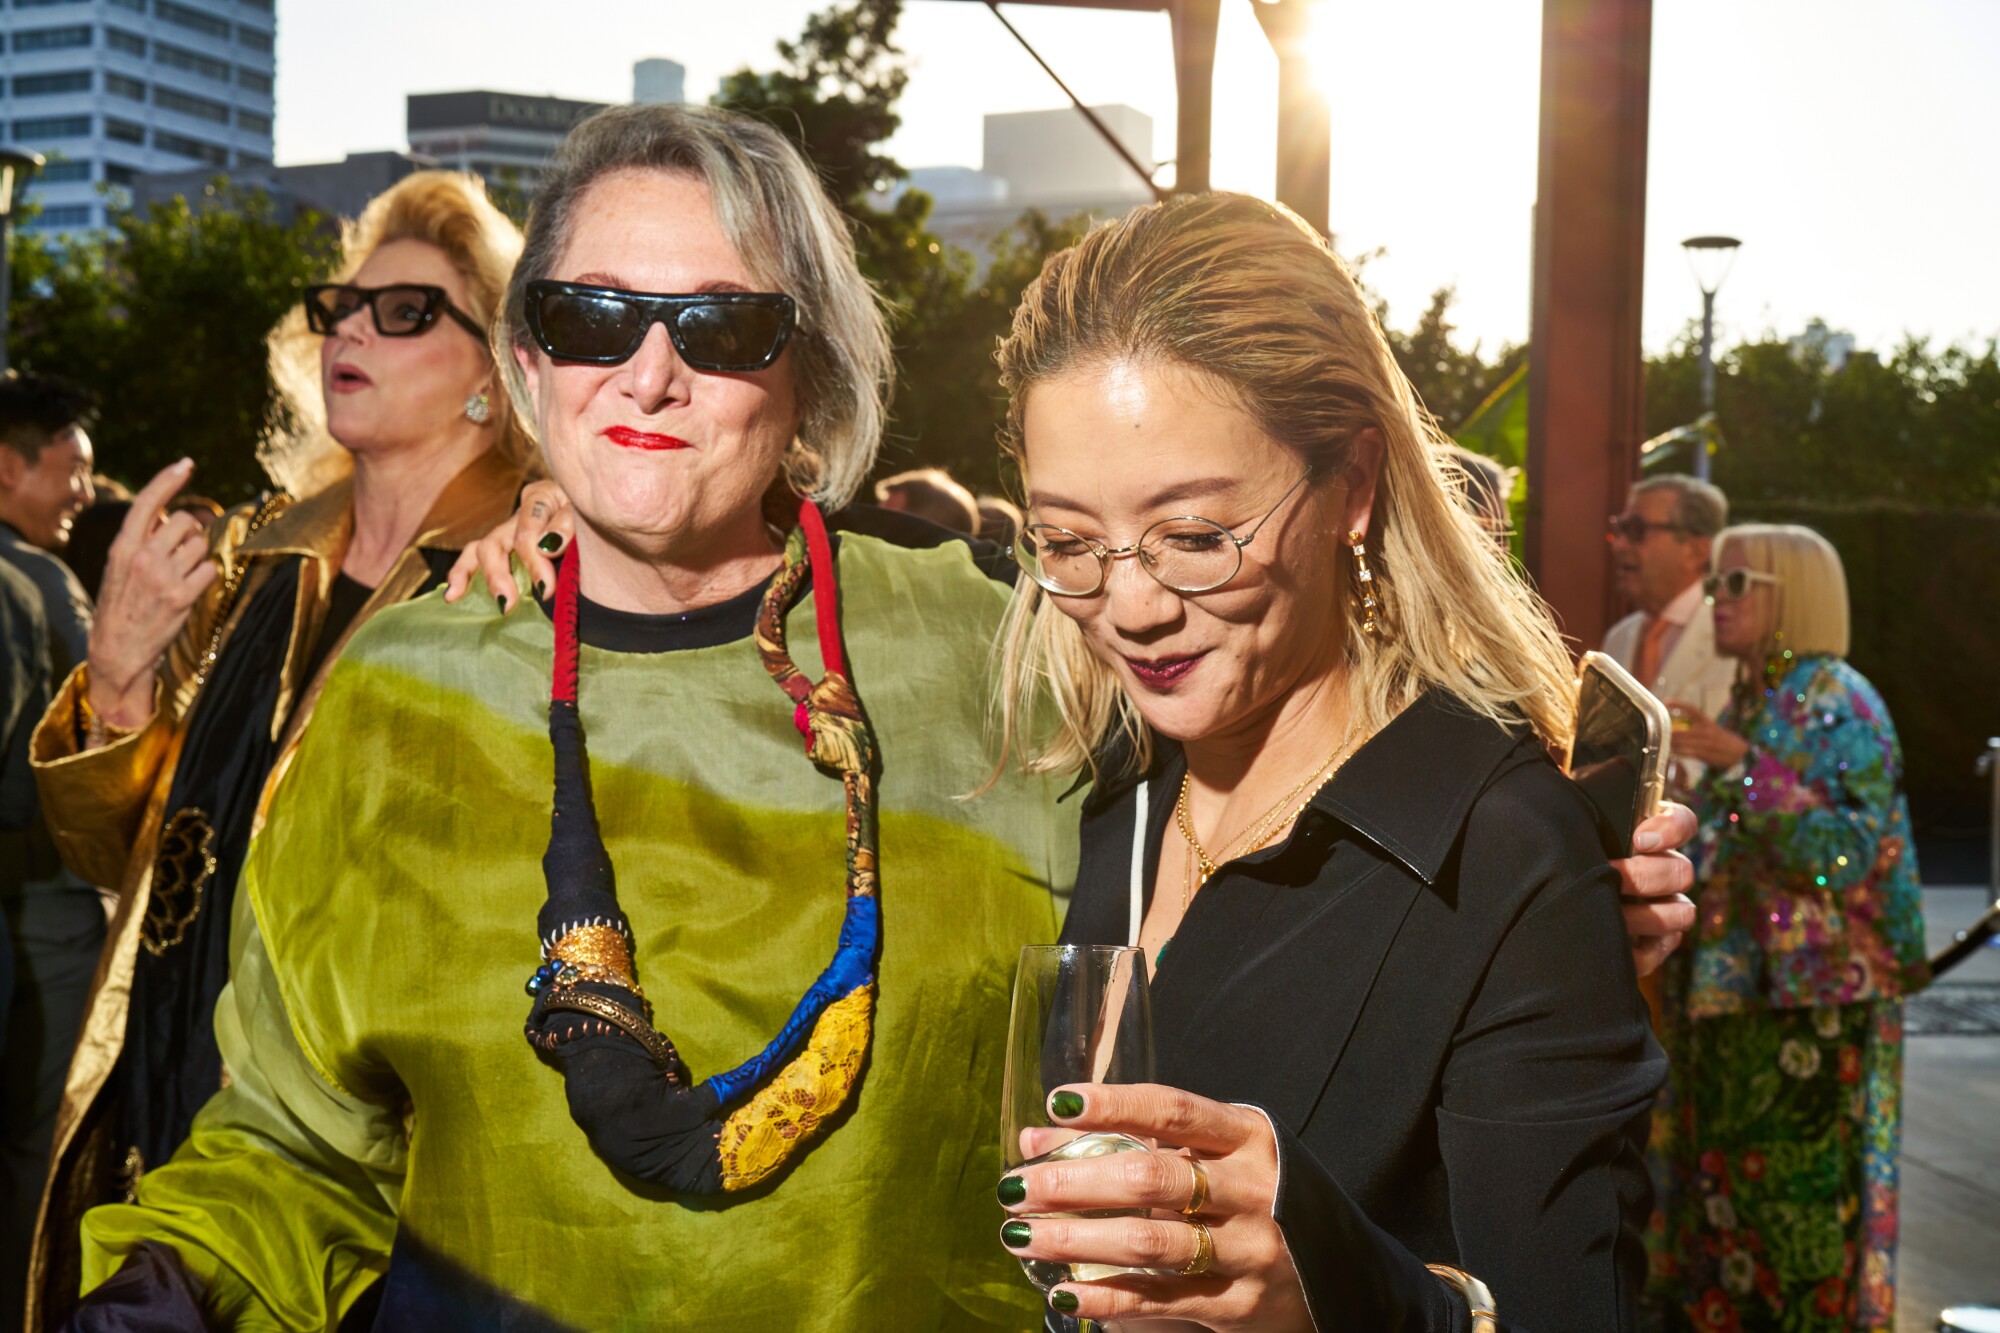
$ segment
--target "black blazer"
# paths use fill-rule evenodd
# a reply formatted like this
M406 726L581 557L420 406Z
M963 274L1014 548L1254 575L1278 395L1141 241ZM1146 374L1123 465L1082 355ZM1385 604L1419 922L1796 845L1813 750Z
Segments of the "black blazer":
M1466 1304L1423 1265L1446 1262L1474 1274L1492 1289L1503 1328L1541 1333L1610 1333L1631 1328L1645 1267L1640 1237L1652 1200L1643 1154L1651 1103L1667 1072L1635 982L1616 886L1587 805L1524 728L1511 732L1435 692L1414 703L1357 752L1312 802L1284 843L1222 867L1197 896L1155 976L1153 1006L1160 1081L1266 1111L1277 1129L1281 1176L1275 1209L1319 1329L1459 1332L1467 1327ZM1080 874L1063 941L1126 944L1136 939L1132 870L1136 820L1144 795L1143 900L1186 765L1166 746L1148 778L1102 784L1085 803Z

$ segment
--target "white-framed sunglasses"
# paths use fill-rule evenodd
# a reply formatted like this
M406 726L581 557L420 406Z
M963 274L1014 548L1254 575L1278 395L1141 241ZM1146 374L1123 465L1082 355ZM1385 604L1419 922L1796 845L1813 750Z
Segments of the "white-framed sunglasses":
M1702 584L1707 604L1713 605L1719 600L1738 601L1747 594L1753 584L1779 585L1782 581L1777 576L1741 566L1706 577Z

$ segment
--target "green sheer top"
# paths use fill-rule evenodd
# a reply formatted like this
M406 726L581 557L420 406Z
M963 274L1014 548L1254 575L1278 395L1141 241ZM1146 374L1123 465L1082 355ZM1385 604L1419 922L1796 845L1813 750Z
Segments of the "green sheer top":
M850 1108L773 1183L725 1200L663 1197L616 1175L593 1154L565 1108L562 1079L523 1040L552 780L546 716L553 633L532 605L503 618L482 595L452 607L434 596L382 612L347 647L252 846L232 938L233 972L216 1024L231 1083L203 1110L184 1149L141 1181L135 1205L95 1209L83 1224L87 1290L148 1239L175 1248L221 1321L239 1328L327 1329L386 1272L385 1305L520 1327L880 1330L1022 1329L1038 1322L1038 1299L995 1239L999 1092L1012 965L1021 944L1054 940L1074 869L1074 820L1057 811L1054 781L1013 777L969 801L991 766L983 729L989 650L1007 598L956 546L917 553L848 534L837 552L844 633L855 681L881 742L881 883L884 929L874 1046ZM842 788L808 763L786 699L761 667L746 628L742 638L660 654L583 649L581 703L596 802L647 996L698 1079L761 1049L829 956L842 915ZM809 595L789 621L799 668L820 674Z

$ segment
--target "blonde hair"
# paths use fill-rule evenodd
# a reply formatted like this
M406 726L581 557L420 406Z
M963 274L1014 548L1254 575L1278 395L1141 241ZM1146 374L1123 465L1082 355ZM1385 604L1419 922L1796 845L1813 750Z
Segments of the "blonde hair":
M342 224L342 261L330 282L348 282L378 248L395 240L416 240L440 249L464 280L471 319L491 331L510 272L522 247L519 230L490 200L480 179L467 173L424 171L410 174L370 201L359 217ZM319 358L321 337L309 331L302 304L288 312L268 337L270 372L279 396L281 421L259 450L259 460L274 483L298 496L314 492L348 474L352 458L327 431ZM539 474L539 461L530 435L503 393L494 393L490 406L495 449L528 473ZM503 361L489 335L488 357L497 366Z
M1438 688L1504 725L1526 720L1549 746L1566 747L1574 727L1571 661L1550 613L1479 526L1453 477L1448 447L1402 374L1352 273L1311 229L1287 209L1246 196L1216 193L1143 206L1050 258L1024 295L997 356L1009 401L1003 444L1026 473L1022 434L1027 396L1035 385L1081 367L1123 359L1188 366L1222 388L1273 439L1300 455L1316 477L1331 477L1349 465L1354 437L1372 426L1385 443L1368 541L1369 560L1387 618L1382 634L1370 636L1348 615L1345 646L1351 698L1365 735L1374 733L1423 692ZM1091 768L1113 733L1123 734L1137 763L1147 762L1150 741L1134 704L1067 614L1039 614L1043 591L1025 576L1019 580L1000 646L1002 755L1019 757L1033 772ZM1030 734L1048 702L1057 716L1053 735ZM1336 547L1345 589L1354 588L1352 565Z
M512 345L535 350L525 315L527 283L550 275L568 242L578 202L596 180L621 170L666 171L694 177L709 190L720 226L757 280L792 296L798 305L798 331L789 345L791 372L802 415L798 436L784 455L786 480L830 510L845 505L874 465L886 414L893 365L888 328L879 299L857 267L852 231L797 148L771 127L746 115L705 107L659 104L612 107L582 122L563 140L543 176L529 217L523 254L506 293L504 338ZM524 377L510 355L502 367L518 412L533 418Z
M1774 576L1777 582L1770 586L1773 609L1771 630L1756 656L1740 661L1736 686L1739 717L1748 716L1742 705L1750 698L1746 692L1762 686L1766 661L1786 650L1795 656L1824 655L1846 658L1850 648L1850 611L1844 567L1836 549L1820 533L1801 525L1747 524L1724 529L1716 538L1713 567L1720 572L1724 548L1734 544L1745 567Z

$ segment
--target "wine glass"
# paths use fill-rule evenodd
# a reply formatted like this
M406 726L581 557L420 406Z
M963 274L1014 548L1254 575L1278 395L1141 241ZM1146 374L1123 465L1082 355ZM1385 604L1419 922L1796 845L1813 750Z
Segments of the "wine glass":
M1048 1162L1154 1149L1143 1140L1119 1133L1085 1132L1055 1123L1048 1112L1048 1097L1055 1088L1074 1083L1138 1083L1154 1081L1154 1058L1147 969L1142 949L1089 945L1025 946L1020 954L1013 994L1001 1117L1002 1155L1008 1170ZM1045 1293L1061 1282L1093 1280L1118 1274L1151 1271L1094 1264L1073 1265L1022 1258L1020 1262L1030 1281ZM1028 1215L1099 1218L1148 1215L1144 1208Z

